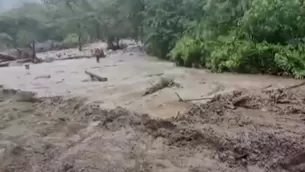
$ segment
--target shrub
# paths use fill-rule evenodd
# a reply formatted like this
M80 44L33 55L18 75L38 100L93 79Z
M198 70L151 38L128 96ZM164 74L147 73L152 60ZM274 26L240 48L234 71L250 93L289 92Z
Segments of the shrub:
M169 55L171 59L172 60L176 62L177 62L177 64L185 66L190 67L195 64L201 65L201 66L205 67L205 60L209 55L210 57L210 49L208 49L212 47L207 47L208 43L203 40L202 38L198 38L196 39L189 36L184 36L179 40L178 40L174 48L170 51Z
M296 47L289 46L283 47L275 56L275 62L280 69L282 69L284 75L291 75L297 78L304 78L305 76L305 47L300 45Z
M217 46L212 49L214 50L209 58L210 60L206 62L208 67L213 71L220 72L227 71L231 72L248 73L261 73L277 75L288 75L293 76L297 78L301 78L305 77L305 47L301 45L296 46L286 45L288 46L281 45L277 45L264 42L260 43L254 43L249 41L241 40L236 40L233 42L228 41L226 42L218 42Z
M72 34L68 34L63 41L63 44L68 47L73 47L78 45L79 38L78 40L78 35L74 33L70 33Z
M189 36L184 36L176 43L175 47L171 50L170 55L171 59L180 65L189 67L196 63L215 72L223 72L228 71L228 72L251 73L260 73L278 75L290 75L299 78L305 77L305 47L300 44L292 46L293 45L278 45L265 42L257 43L243 39L238 39L232 35L230 36L221 36L214 40L205 40L201 38L196 39Z
M284 43L292 38L300 37L304 37L305 31L304 33L305 25L304 21L305 17L305 12L304 7L299 0L293 0L289 1L285 0L252 0L251 7L245 14L241 19L240 25L246 35L253 40L258 41L267 41L270 43L279 43L283 44Z
M235 41L232 45L233 47L230 56L226 62L225 63L225 67L230 71L244 73L260 73L277 74L279 70L274 61L275 54L277 53L278 49L279 48L275 45L264 43L258 43L256 44L252 42L243 40L237 40L239 41Z

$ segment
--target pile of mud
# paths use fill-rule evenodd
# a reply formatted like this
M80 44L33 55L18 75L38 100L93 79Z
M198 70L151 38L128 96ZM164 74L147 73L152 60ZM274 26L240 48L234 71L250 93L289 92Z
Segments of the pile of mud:
M59 97L36 99L33 94L12 90L5 90L1 89L0 97L0 171L7 172L41 171L48 172L96 172L100 171L119 172L179 171L202 172L213 171L233 172L288 171L304 171L305 156L303 152L305 147L304 133L305 129L304 118L305 98L300 92L281 90L274 90L262 92L239 91L217 96L207 103L202 105L196 105L186 113L167 120L152 119L148 115L132 113L124 109L104 110L93 104L85 104L86 100L81 98L67 99Z

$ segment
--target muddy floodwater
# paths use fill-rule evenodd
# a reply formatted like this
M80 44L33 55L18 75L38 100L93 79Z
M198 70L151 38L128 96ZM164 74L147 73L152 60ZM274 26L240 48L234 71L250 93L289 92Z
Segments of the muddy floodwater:
M157 60L135 50L113 52L96 64L95 58L72 60L67 60L31 65L28 71L22 66L0 68L0 133L0 172L141 172L263 172L268 171L273 172L304 171L305 157L305 92L300 80L272 76L225 74L216 74L203 70L176 67L172 63ZM92 79L85 71L107 78L107 81L100 82Z
M56 96L61 96L72 97L79 96L88 98L88 102L93 102L100 105L103 109L112 109L118 106L123 107L135 112L146 113L159 118L166 118L175 116L179 112L183 112L189 108L184 103L178 102L177 93L184 99L196 99L205 97L209 97L216 94L223 93L234 90L247 89L259 89L267 87L279 88L299 83L302 81L272 76L227 74L216 74L203 70L192 69L176 67L173 63L158 60L151 58L135 49L125 52L121 51L112 53L98 63L97 64L95 58L74 60L56 61L49 63L30 65L30 69L28 72L24 66L19 66L4 68L0 68L0 83L8 88L19 89L28 91L32 91L43 97ZM159 82L160 78L171 78L182 87L164 88L153 94L143 96L147 88ZM85 71L89 71L103 77L108 77L108 82L91 82L89 76L85 74ZM55 51L37 56L56 56L61 51ZM69 51L73 55L77 54L77 50ZM194 101L194 103L206 102L206 100ZM88 54L85 51L80 54ZM98 48L99 45L92 45Z

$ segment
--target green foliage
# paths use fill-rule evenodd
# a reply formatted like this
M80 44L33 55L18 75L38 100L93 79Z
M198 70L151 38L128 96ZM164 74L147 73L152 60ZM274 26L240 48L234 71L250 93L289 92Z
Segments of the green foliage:
M290 46L286 46L285 49L281 49L275 56L275 61L278 66L278 67L282 69L284 75L291 75L296 77L297 78L304 78L305 76L305 47L303 46L292 47Z
M11 46L12 46L13 42L13 40L11 36L6 33L0 33L0 50L3 50Z
M185 31L181 39L177 41L174 47L170 52L171 59L182 65L188 66L192 63L198 63L207 68L217 72L229 71L230 72L253 73L263 73L279 75L290 75L299 78L305 77L304 39L305 37L305 13L302 2L297 0L290 1L280 0L256 0L240 1L228 0L218 1L206 0L201 3L203 6L202 10L204 15L198 20L196 26L190 25Z
M170 54L171 60L176 61L178 65L188 66L189 67L193 66L195 64L199 64L203 66L205 66L205 58L209 56L210 54L211 49L207 49L205 48L206 44L204 44L203 40L197 39L193 39L192 37L188 36L184 36L179 40L178 40L175 46L171 51Z
M44 4L26 4L18 8L11 10L0 15L0 39L3 45L15 47L20 46L25 46L30 42L34 40L40 41L51 40L61 41L70 45L85 42L95 41L99 39L106 41L110 45L116 44L120 39L129 38L144 41L149 53L160 58L174 60L178 65L189 66L201 66L216 72L266 73L271 74L290 75L300 78L305 76L304 48L305 38L305 11L303 1L299 0L189 0L156 0L152 1L146 0L43 0Z
M207 62L209 68L214 71L220 72L225 71L247 73L262 73L275 74L279 71L274 61L274 57L280 47L266 43L254 43L249 41L243 40L238 40L227 38L226 37L216 43L216 47L213 47L214 51L211 54L210 61Z
M3 44L12 44L13 39L9 34L5 33L0 33L0 42Z
M23 47L35 40L38 41L55 40L60 42L64 40L69 33L76 33L81 38L79 43L86 42L95 41L99 39L106 40L109 38L116 40L131 37L136 37L134 29L138 29L138 26L132 26L131 23L137 23L131 17L139 16L140 13L131 9L133 8L123 0L66 0L62 1L54 0L45 0L44 4L32 3L26 3L17 8L11 10L0 14L0 33L5 33L12 36L13 46L17 47L18 46ZM132 12L133 16L128 15ZM137 24L140 25L141 21Z
M200 10L198 14L192 12L196 12L196 10L190 12L186 7L191 6L200 8L197 3L200 1L190 0L159 0L155 1L147 1L146 8L145 12L143 11L145 19L144 26L144 37L150 51L149 52L154 55L163 58L168 58L168 54L173 47L175 46L175 42L180 38L182 34L189 26L196 17L192 15L200 15ZM184 15L187 11L188 15Z
M253 0L251 7L245 14L241 20L241 27L244 31L246 35L254 40L261 41L265 40L271 43L286 43L288 40L299 37L305 37L305 12L304 7L300 5L300 0L292 0L288 1L282 0Z
M216 40L205 41L204 45L198 40L195 39L188 36L185 36L177 42L176 46L170 53L172 59L181 65L190 66L194 63L198 63L211 70L217 72L223 72L256 73L260 73L280 75L289 75L298 78L303 78L305 75L305 47L300 45L296 46L297 47L271 44L266 42L256 43L250 41L237 39L230 37L221 37Z
M63 44L69 47L77 45L78 43L79 36L77 34L73 33L72 34L68 34L64 40L63 39Z

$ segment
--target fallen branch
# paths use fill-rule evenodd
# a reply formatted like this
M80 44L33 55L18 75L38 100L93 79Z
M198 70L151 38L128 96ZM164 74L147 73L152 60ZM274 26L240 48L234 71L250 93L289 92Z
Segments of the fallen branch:
M175 93L178 98L179 102L185 102L177 92L175 92Z
M10 62L1 62L0 65L0 67L8 67L10 64Z
M204 113L205 112L200 105L193 103L191 104L199 108L202 113Z
M214 98L208 97L202 97L204 98L190 99L186 99L183 101L195 101L206 100L210 100Z
M198 100L211 99L213 98L206 98L192 99L185 99L181 98L181 97L176 91L175 93L179 100L179 102L182 102L191 104L193 106L197 106L195 107L199 108L202 113L204 112L204 108L203 110L202 107L199 105L194 103L190 103L191 101Z
M15 57L11 56L7 54L0 53L0 59L7 61L12 61L18 59Z
M85 71L85 74L89 75L92 81L97 81L104 82L108 81L108 78L99 76L98 75L88 71Z
M264 92L277 91L282 91L280 92L287 90L294 89L305 85L305 82L301 82L301 83L290 86L289 86L282 88L267 89L263 89L262 91Z
M155 93L156 92L168 87L182 87L181 85L175 82L174 81L174 80L167 78L161 78L157 83L153 84L150 81L151 87L147 88L144 94L142 95L144 96Z
M55 59L55 61L60 60L67 60L76 59L89 58L93 58L93 56L70 56L72 57L68 57L57 59Z
M147 77L160 76L164 75L164 73L157 73L155 74L151 74L147 75Z
M16 60L16 63L22 63L20 64L25 63L33 62L33 59L29 58L24 59Z
M195 101L206 100L210 100L214 98L208 97L199 98L193 99L182 99L180 95L176 92L175 93L179 100L179 102L188 102Z
M264 87L260 88L263 90L267 89L272 87L272 84L268 85Z
M305 85L305 82L304 82L294 85L284 88L284 90L294 89L295 88L300 87Z

